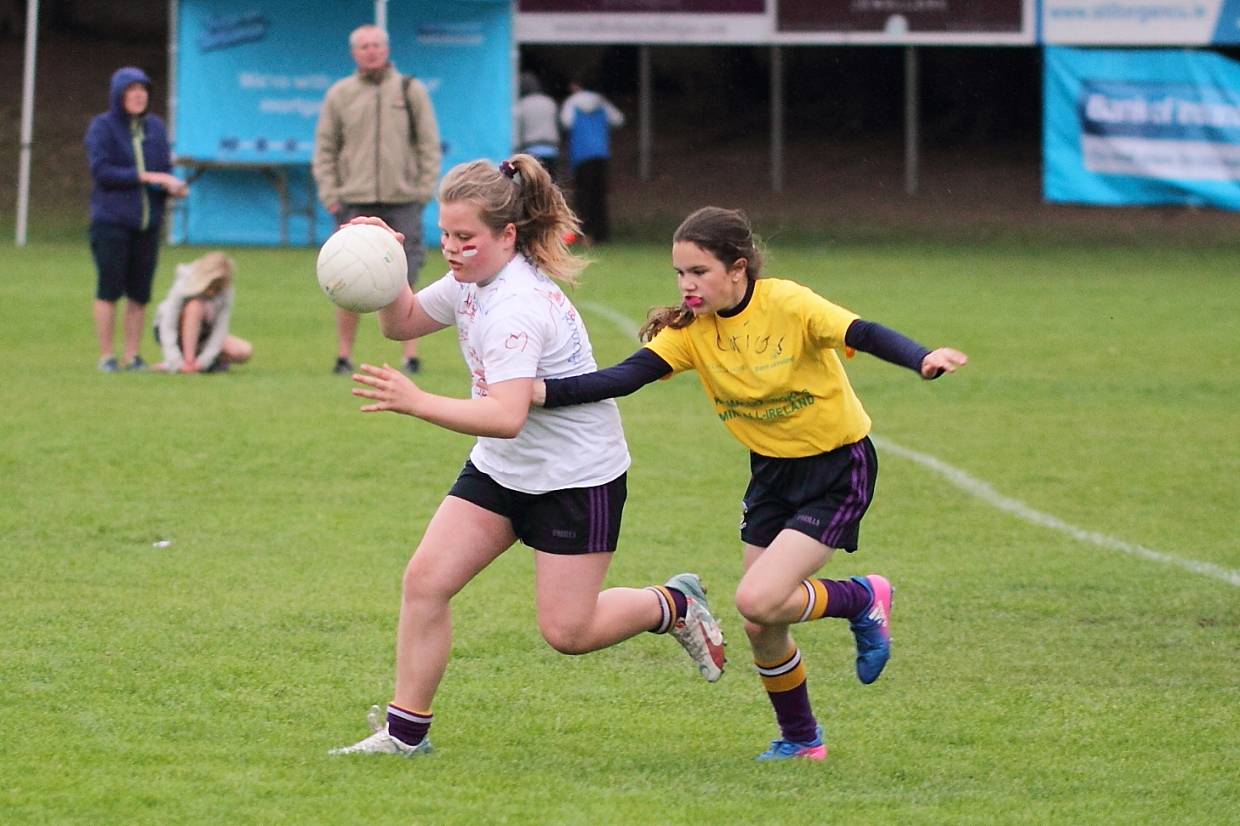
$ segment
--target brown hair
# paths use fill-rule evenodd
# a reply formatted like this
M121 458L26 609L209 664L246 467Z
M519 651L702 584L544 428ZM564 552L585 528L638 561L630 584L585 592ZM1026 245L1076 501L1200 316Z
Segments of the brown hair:
M747 278L751 283L759 278L763 257L759 249L759 241L753 232L747 215L741 211L709 206L698 209L684 220L673 235L673 242L691 242L713 256L729 270L739 260L744 259ZM688 326L696 317L684 303L677 306L655 307L648 314L648 320L639 333L640 340L648 342L663 328L681 329Z
M568 206L562 193L536 158L527 154L517 154L498 167L487 161L481 160L456 165L445 175L439 186L437 197L440 203L468 203L476 206L481 221L496 234L510 223L516 228L516 248L547 275L572 285L588 261L571 253L564 239L565 234L580 235L579 219Z

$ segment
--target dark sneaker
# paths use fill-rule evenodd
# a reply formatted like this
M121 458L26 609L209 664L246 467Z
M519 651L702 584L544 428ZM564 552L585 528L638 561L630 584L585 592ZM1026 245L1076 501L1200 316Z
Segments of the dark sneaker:
M124 370L127 371L141 371L146 369L148 365L140 355L135 355L131 361L125 365Z
M890 640L889 621L893 591L890 581L879 575L869 575L864 577L853 576L853 580L864 586L871 593L871 603L849 624L856 641L856 674L863 684L873 683L881 674L890 656Z
M354 366L349 358L340 355L335 362L332 372L337 375L351 375L354 371Z
M402 360L401 367L402 372L411 375L419 373L421 368L420 361L418 357L407 357Z
M827 756L827 750L822 738L822 728L819 724L814 740L802 743L779 739L771 741L771 747L755 758L760 761L774 761L800 758L816 761L823 761Z
M99 371L107 373L111 373L118 372L120 368L115 357L109 356L100 358L100 359L97 365Z

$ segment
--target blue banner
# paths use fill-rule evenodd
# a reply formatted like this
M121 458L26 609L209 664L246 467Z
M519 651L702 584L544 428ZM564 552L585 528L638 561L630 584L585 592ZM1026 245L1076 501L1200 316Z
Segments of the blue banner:
M1139 50L1099 50L1048 46L1045 50L1044 103L1044 197L1050 201L1095 204L1187 204L1240 210L1240 64L1214 53L1179 49Z
M175 42L174 152L183 162L179 172L192 179L191 193L172 218L173 241L200 244L319 244L335 229L330 217L318 203L309 168L318 113L325 92L336 80L354 71L347 38L354 27L374 21L374 0L306 0L298 3L226 0L178 0ZM481 157L503 159L511 150L511 110L513 98L511 8L508 0L390 0L387 13L392 61L399 72L416 75L428 88L444 145L444 171L457 163ZM423 216L428 244L437 242L436 211L432 203Z

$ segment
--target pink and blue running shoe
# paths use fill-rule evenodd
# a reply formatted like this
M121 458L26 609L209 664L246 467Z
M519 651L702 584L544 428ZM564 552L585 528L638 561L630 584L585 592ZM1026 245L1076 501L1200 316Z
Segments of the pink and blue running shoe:
M772 740L769 748L755 758L760 761L771 761L793 759L806 759L816 761L823 761L827 756L827 749L822 739L822 726L818 725L816 731L816 737L810 742L795 742L782 739Z
M889 619L894 589L884 576L874 574L863 577L853 576L853 580L864 586L871 594L871 604L850 622L850 626L856 641L856 674L863 684L871 684L880 676L890 656L890 640Z

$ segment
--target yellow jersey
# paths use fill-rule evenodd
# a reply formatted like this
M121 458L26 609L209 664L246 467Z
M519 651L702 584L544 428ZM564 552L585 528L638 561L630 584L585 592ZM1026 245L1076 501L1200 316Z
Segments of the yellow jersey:
M719 417L734 436L754 453L775 458L797 458L819 454L860 440L868 434L872 423L851 387L836 350L844 348L847 328L859 316L825 299L803 286L783 279L757 279L749 304L735 316L705 315L681 329L664 328L646 346L673 367L673 374L695 369Z

